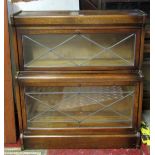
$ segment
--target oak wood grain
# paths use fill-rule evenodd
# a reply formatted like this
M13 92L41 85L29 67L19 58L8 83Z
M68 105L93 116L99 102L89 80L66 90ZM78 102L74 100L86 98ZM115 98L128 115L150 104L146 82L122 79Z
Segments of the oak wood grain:
M144 12L137 10L131 10L133 11L128 10L124 10L120 11L114 10L107 11L101 10L94 10L96 11L90 10L85 11L81 10L83 11L43 11L45 12L37 11L23 11L16 15L12 17L13 19L13 23L11 24L15 24L17 26L26 26L31 25L35 26L42 25L60 25L58 24L67 25L85 25L83 24L92 25L92 24L99 25L103 24L106 25L110 24L117 25L121 25L119 24L125 25L129 25L144 24L146 19L146 15Z
M19 117L20 129L22 145L26 148L109 148L113 147L117 148L124 147L138 147L140 144L140 139L139 128L141 112L142 95L141 91L143 78L142 74L140 74L139 69L141 69L141 65L143 57L143 53L142 49L144 42L144 28L146 15L142 11L136 10L113 11L73 11L72 12L66 11L24 12L22 11L16 14L12 18L12 25L15 29L14 33L17 37L15 43L17 47L15 51L16 53L16 65L18 66L16 79L17 83L16 95L18 96L17 104ZM132 112L132 121L130 125L118 122L113 124L109 122L103 127L94 125L90 123L87 123L87 127L83 126L78 128L72 128L68 124L64 123L65 128L60 127L52 124L47 125L50 129L44 128L44 122L41 127L39 124L32 123L30 127L27 120L28 118L28 112L27 107L32 111L32 114L36 114L42 110L42 108L35 104L35 102L25 99L25 91L28 86L31 90L34 87L41 88L50 87L50 89L57 87L84 87L115 86L119 86L134 87L134 94ZM124 33L122 34L132 33L136 34L136 42L134 58L134 66L99 66L71 67L48 67L50 68L42 67L33 67L30 69L24 66L23 35L36 35L55 34L59 35L64 34L82 34L86 33L95 34L104 33ZM59 120L64 118L60 115L53 117ZM53 118L51 114L44 118L47 120ZM99 119L103 116L95 116L91 119ZM131 103L130 98L129 100L122 103ZM113 141L117 141L119 143L113 143ZM119 127L115 128L116 123ZM30 47L27 43L27 49ZM93 108L87 107L87 110ZM70 104L75 101L71 100ZM30 106L26 105L27 101ZM48 101L52 101L50 97ZM120 108L127 108L123 106ZM86 50L90 50L88 47ZM107 116L105 116L106 120ZM30 54L31 56L31 49Z

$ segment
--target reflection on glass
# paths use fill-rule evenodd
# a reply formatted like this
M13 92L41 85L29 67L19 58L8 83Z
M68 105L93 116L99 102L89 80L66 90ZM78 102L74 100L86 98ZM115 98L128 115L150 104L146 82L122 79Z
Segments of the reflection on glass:
M41 128L76 127L118 127L122 126L131 127L132 123L132 116L134 93L134 86L96 86L98 87L92 86L94 87L26 87L25 92L25 99L27 115L27 122L29 128Z
M135 40L135 34L125 33L126 34L114 33L112 34L108 33L103 34L58 34L36 35L24 35L23 38L24 67L68 67L89 66L134 66Z

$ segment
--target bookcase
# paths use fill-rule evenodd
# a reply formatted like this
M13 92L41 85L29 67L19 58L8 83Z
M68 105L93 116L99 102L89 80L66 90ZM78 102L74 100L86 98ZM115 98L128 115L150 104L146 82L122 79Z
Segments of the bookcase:
M12 25L14 32L15 61L17 70L15 91L17 100L17 107L20 132L20 136L23 148L116 148L139 147L140 143L140 126L142 105L143 89L143 75L141 70L143 59L144 33L144 29L146 18L146 14L139 10L122 10L124 11L110 10L103 11L98 11L20 11L12 16Z

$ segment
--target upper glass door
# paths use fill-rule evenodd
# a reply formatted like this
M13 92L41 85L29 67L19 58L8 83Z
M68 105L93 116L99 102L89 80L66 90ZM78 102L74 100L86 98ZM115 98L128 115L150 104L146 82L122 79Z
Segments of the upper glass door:
M135 59L136 33L105 33L89 34L83 33L85 34L36 34L22 35L23 54L24 60L24 68L44 68L65 67L96 67L125 66L134 66Z

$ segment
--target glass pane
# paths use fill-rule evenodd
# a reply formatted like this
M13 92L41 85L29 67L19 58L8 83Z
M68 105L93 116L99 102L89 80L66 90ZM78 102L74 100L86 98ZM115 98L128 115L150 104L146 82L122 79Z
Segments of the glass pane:
M123 33L125 34L117 33L107 33L103 34L58 34L36 35L24 35L23 38L24 65L26 67L67 67L90 66L134 66L135 44L135 34L129 33Z
M92 86L94 87L25 87L25 98L27 117L28 128L42 128L75 127L122 127L120 126L127 127L132 127L132 117L134 94L134 86L96 86L98 87Z

